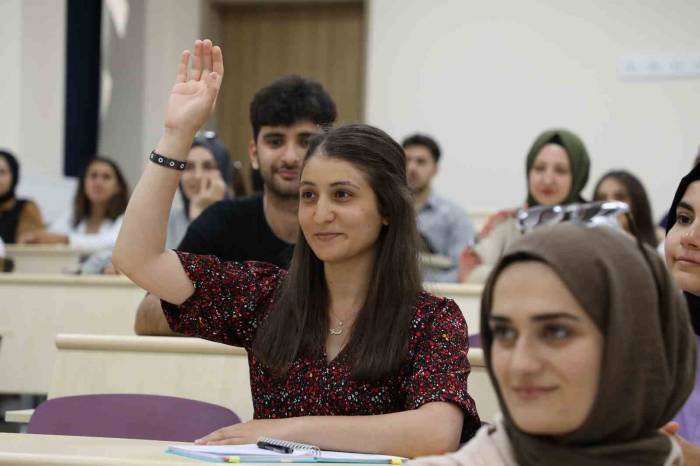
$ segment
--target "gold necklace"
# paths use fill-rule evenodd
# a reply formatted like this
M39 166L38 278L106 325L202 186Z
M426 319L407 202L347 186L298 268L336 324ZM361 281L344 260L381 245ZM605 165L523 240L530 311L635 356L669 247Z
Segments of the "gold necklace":
M338 323L336 327L331 326L329 329L329 334L333 336L339 336L343 334L344 329L342 328L344 324L343 320L339 319L333 312L329 310L330 315L335 319L339 322Z

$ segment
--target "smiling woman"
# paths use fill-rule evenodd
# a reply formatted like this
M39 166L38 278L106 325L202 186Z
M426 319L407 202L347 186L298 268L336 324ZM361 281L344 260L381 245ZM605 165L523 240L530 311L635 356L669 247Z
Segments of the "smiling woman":
M695 368L695 347L684 300L655 250L609 227L584 227L568 223L537 229L512 245L496 267L482 294L481 334L487 368L498 395L502 414L493 426L483 427L469 444L455 454L416 460L413 466L557 466L612 465L667 466L682 464L680 443L658 430L671 420L691 392Z
M674 197L668 217L665 245L666 262L674 277L685 294L696 339L696 344L700 349L700 166L696 165L681 181ZM700 369L696 374L695 387L688 401L675 418L680 427L680 435L696 445L700 445Z
M405 161L402 148L382 131L362 124L334 129L310 141L303 164L260 165L262 170L278 176L278 190L288 192L293 172L300 175L299 223L301 227L288 273L275 265L258 262L221 262L215 257L176 252L163 248L169 207L181 172L154 163L147 166L129 204L114 254L114 264L136 283L164 300L163 307L172 330L246 348L249 360L255 420L221 429L197 441L206 444L253 443L260 435L313 444L325 449L389 454L410 457L453 450L472 435L480 424L474 402L466 391L469 372L467 328L461 312L452 300L436 297L422 290L418 269L417 234L412 198L406 182ZM190 54L184 51L168 106L163 136L155 151L164 160L184 161L193 134L209 117L223 76L222 51L208 40L195 42L192 69L188 70Z
M528 191L525 207L557 205L585 202L581 195L589 176L590 161L585 145L577 135L565 129L551 129L540 134L533 143L526 157L526 175ZM482 283L487 279L488 275L509 245L521 237L521 233L516 224L514 208L499 212L490 218L480 233L479 243L474 247L466 248L460 257L459 282Z
M113 160L103 157L95 157L87 165L80 176L72 208L52 223L47 231L41 231L25 237L23 241L28 243L51 244L67 244L74 248L84 251L95 251L112 248L116 240L129 196L129 191L125 178L118 166Z

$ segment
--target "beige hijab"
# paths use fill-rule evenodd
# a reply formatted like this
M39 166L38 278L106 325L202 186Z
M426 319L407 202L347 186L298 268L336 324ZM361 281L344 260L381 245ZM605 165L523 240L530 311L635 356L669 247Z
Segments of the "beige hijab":
M481 329L486 362L504 414L504 423L520 466L662 465L671 450L670 441L657 430L673 418L693 389L696 353L684 297L669 276L660 257L650 248L646 248L646 258L633 238L607 227L587 228L567 223L539 229L525 236L510 247L491 275L484 290L481 312ZM542 261L555 270L604 335L601 381L590 415L578 430L562 436L542 436L526 434L516 427L504 403L494 375L491 360L492 334L488 326L494 284L502 270L510 263L531 259Z

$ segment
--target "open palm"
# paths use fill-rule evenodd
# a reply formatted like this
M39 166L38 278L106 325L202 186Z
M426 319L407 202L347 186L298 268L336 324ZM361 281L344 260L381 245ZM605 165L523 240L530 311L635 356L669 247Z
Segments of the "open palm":
M214 107L223 76L223 60L221 50L218 46L212 46L211 40L197 41L195 43L191 69L188 77L188 66L191 52L185 50L182 54L175 83L172 89L167 106L165 122L166 128L188 131L194 133L205 123L211 114Z

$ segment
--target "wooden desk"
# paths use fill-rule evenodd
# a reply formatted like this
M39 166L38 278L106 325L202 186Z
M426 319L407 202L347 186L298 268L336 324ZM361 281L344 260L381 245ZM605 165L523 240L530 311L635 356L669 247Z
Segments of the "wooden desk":
M101 335L57 335L56 342L58 352L49 394L50 398L73 395L107 393L134 393L176 396L213 403L232 409L244 422L253 418L253 409L246 350L239 348L196 338Z
M0 433L0 465L81 466L162 466L176 464L204 464L197 461L165 453L166 446L178 442L170 442L92 437L61 436L45 435Z
M483 285L467 284L441 283L425 283L424 286L426 290L436 295L453 299L460 308L467 322L469 335L475 334L480 332L480 303L483 290Z
M58 335L56 343L59 349L49 398L73 395L97 393L138 393L180 396L218 404L234 410L244 422L252 418L253 410L246 353L242 349L194 338L78 335ZM482 420L491 420L499 410L497 397L490 381L481 349L471 348L468 355L471 366L471 373L468 380L468 391L475 401ZM34 410L10 411L5 418L9 422L28 422Z
M186 464L208 464L199 461L165 453L166 446L179 443L147 440L139 440L93 437L62 436L0 433L0 465L25 466L29 465L44 466L160 466ZM274 464L254 463L258 466L279 466L279 462ZM355 466L368 466L359 463Z
M136 309L145 292L122 276L86 276L43 274L14 274L0 274L0 388L0 393L47 394L49 387L56 351L54 341L57 333L132 334Z
M72 273L78 270L81 256L90 252L77 250L65 245L34 245L12 244L6 246L7 256L13 259L15 263L14 273Z

